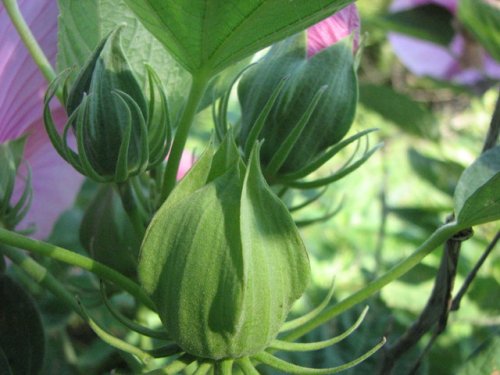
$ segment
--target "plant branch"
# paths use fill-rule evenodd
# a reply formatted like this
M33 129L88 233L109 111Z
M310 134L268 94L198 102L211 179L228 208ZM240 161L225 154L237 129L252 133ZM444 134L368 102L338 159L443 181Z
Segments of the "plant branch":
M29 52L36 64L39 68L46 80L50 83L56 78L56 74L50 63L35 38L21 13L16 0L2 0L6 10L19 35Z
M69 293L61 283L44 267L37 262L32 258L24 254L20 251L14 248L3 245L0 248L0 252L9 258L25 272L28 276L51 292L55 296L64 304L84 318L84 315L74 296Z
M494 147L498 141L499 136L500 132L500 88L499 91L496 104L490 125L483 146L482 153Z
M350 308L364 301L387 285L405 274L421 262L423 258L462 229L455 221L442 226L435 231L414 253L384 274L368 284L363 288L335 305L327 309L316 318L305 324L299 328L284 336L284 340L292 341L302 336L335 317Z
M168 159L162 187L161 201L163 202L168 196L175 186L177 173L182 155L188 136L192 124L198 109L199 104L202 98L211 77L207 74L201 72L193 76L188 98L181 117L179 123Z
M30 238L8 230L0 228L0 243L19 248L24 249L37 254L50 257L68 264L82 268L94 273L100 277L113 283L131 294L139 301L149 308L155 311L155 305L139 285L115 270L103 264L92 259L68 250L42 241L36 240Z

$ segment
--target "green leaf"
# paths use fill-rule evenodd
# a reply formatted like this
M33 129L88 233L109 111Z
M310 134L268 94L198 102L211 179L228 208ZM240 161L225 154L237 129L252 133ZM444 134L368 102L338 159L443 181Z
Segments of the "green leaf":
M33 300L19 285L6 275L0 274L0 352L3 352L4 356L13 374L20 375L34 375L38 374L43 364L45 345L43 328L39 312Z
M141 21L165 46L187 70L193 73L203 71L211 75L275 42L302 30L328 16L352 2L352 0L249 0L242 1L210 0L125 0Z
M482 345L480 349L461 367L457 373L457 375L495 375L500 369L500 336L494 336Z
M455 202L455 213L458 223L464 226L472 226L500 219L500 146L496 146L482 154L472 165L465 170L460 178L456 189L454 198Z
M500 61L500 4L486 0L460 0L458 4L458 19L467 29L483 46L496 60Z
M121 33L121 42L126 55L143 89L147 87L147 76L146 63L151 66L160 78L166 90L170 110L173 114L172 119L174 121L183 104L189 88L189 75L168 53L164 48L142 25L122 0L87 0L83 1L65 0L58 0L60 12L59 25L59 46L57 60L58 71L74 67L81 68L102 39L118 26L124 23L126 24Z
M397 12L379 18L374 21L379 24L389 31L393 31L446 46L450 44L455 33L452 22L454 17L446 8L433 4L428 4Z
M377 113L391 122L405 132L409 134L432 140L437 140L439 136L438 124L431 111L421 104L416 102L408 96L398 92L387 86L368 84L360 84L360 103L368 109Z
M411 166L418 175L439 190L451 196L453 196L458 181L464 169L460 164L452 161L446 161L433 158L423 155L411 147L408 151L408 156Z

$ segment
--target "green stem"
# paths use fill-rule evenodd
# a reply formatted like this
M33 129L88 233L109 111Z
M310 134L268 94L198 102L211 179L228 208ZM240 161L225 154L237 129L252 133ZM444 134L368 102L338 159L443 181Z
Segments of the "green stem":
M28 275L35 281L48 290L63 303L80 315L83 319L84 314L76 300L46 268L41 265L32 258L27 256L17 249L7 246L0 246L0 253L4 254L16 264Z
M139 301L149 308L155 310L154 304L141 288L141 287L131 280L109 267L92 259L65 249L48 243L33 239L5 229L0 228L0 243L15 247L24 249L43 256L48 256L59 261L85 269L115 284L131 294Z
M409 271L421 262L423 258L459 231L463 229L458 223L452 222L441 227L434 232L414 253L387 272L367 285L362 289L324 311L314 319L303 325L282 338L284 340L293 341L335 317L350 308L367 299L388 284L397 279Z
M177 173L182 155L192 123L197 112L198 107L211 77L210 75L203 72L199 72L193 75L189 94L186 105L182 113L170 153L168 159L162 187L162 201L166 200L166 199L175 186Z
M2 0L6 10L20 37L27 48L33 59L41 71L43 75L48 82L52 82L56 78L56 74L50 63L32 33L20 11L16 0Z

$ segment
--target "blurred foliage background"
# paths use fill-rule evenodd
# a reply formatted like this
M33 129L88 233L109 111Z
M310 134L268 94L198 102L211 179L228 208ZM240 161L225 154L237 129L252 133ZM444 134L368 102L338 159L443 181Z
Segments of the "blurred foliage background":
M310 309L321 301L335 277L334 303L348 296L410 254L452 213L452 194L459 175L480 153L498 93L498 85L479 95L465 88L414 76L395 58L385 32L375 19L386 12L389 0L358 1L362 17L364 49L359 68L360 86L360 103L351 133L370 128L380 129L369 138L372 144L383 142L384 147L358 170L335 184L314 204L294 214L297 221L306 221L326 215L341 205L341 210L328 220L303 227L302 232L311 257L313 280L306 295L295 306L293 313L299 314ZM500 255L497 248L488 258L461 304L459 311L451 313L446 331L436 341L418 370L417 374L460 375L493 375L488 369L493 362L500 370ZM388 286L368 301L370 309L364 324L348 339L328 349L308 354L286 355L295 363L313 367L334 366L348 361L363 353L385 336L391 342L400 336L420 314L430 295L443 250L436 250L411 272ZM101 374L113 369L119 374L124 358L98 339L84 324L47 293L12 267L10 271L39 297L49 340L45 374ZM88 291L82 298L86 306L93 306L92 314L102 321L109 321L113 334L125 333L125 329L114 322L100 303L97 280L85 273L63 267L47 259L37 259L67 283ZM95 186L87 181L75 207L62 216L49 241L62 246L83 251L78 238L78 230L84 209L94 193ZM500 227L498 223L476 227L474 236L463 244L455 288L457 290ZM364 306L358 306L304 337L304 342L325 339L343 331L355 321ZM188 147L198 155L212 132L211 109L207 108L199 116ZM397 364L394 374L407 374L430 339L428 334ZM377 373L382 355L381 351L364 363L346 372L350 375ZM297 205L316 193L307 191L287 193L286 200ZM349 155L345 154L335 158L319 172L327 174L341 165ZM125 295L114 295L113 301L126 310L133 303ZM238 106L236 96L231 101L231 119L237 122ZM143 313L140 317L145 323L159 324L153 317ZM138 335L128 334L127 340L138 343ZM125 356L125 361L133 368L133 360ZM262 368L263 373L272 374L270 370Z

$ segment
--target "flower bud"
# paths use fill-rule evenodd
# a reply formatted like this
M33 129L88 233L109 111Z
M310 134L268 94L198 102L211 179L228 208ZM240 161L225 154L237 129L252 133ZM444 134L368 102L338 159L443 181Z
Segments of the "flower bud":
M93 200L88 207L83 217L80 229L80 242L93 258L102 263L117 270L123 274L134 277L136 276L137 262L140 244L140 240L137 235L131 222L123 207L120 197L112 185L108 184L101 187Z
M56 131L49 113L48 102L55 92L57 85L57 80L49 89L46 101L45 114L46 126L52 141L62 156L82 173L100 182L110 181L122 182L131 177L162 161L167 153L170 140L166 98L158 78L152 70L148 69L150 96L146 98L123 51L120 41L120 27L102 41L84 67L69 90L66 86L65 105L69 118L62 139ZM76 134L78 154L68 147L66 139L69 125Z
M256 139L264 140L261 156L264 174L271 183L277 182L284 175L297 172L307 167L324 153L329 148L339 142L349 130L353 121L358 97L357 79L351 41L344 40L320 51L308 58L307 53L306 33L301 33L275 45L261 61L244 75L238 87L238 93L242 110L240 144L248 151Z
M237 358L261 352L277 335L293 302L303 294L310 275L308 256L297 229L286 207L267 185L260 171L257 148L253 152L247 167L241 159L230 135L217 153L206 151L160 209L153 219L143 242L139 263L139 278L143 287L157 305L159 315L171 338L186 352L198 357L214 359Z

